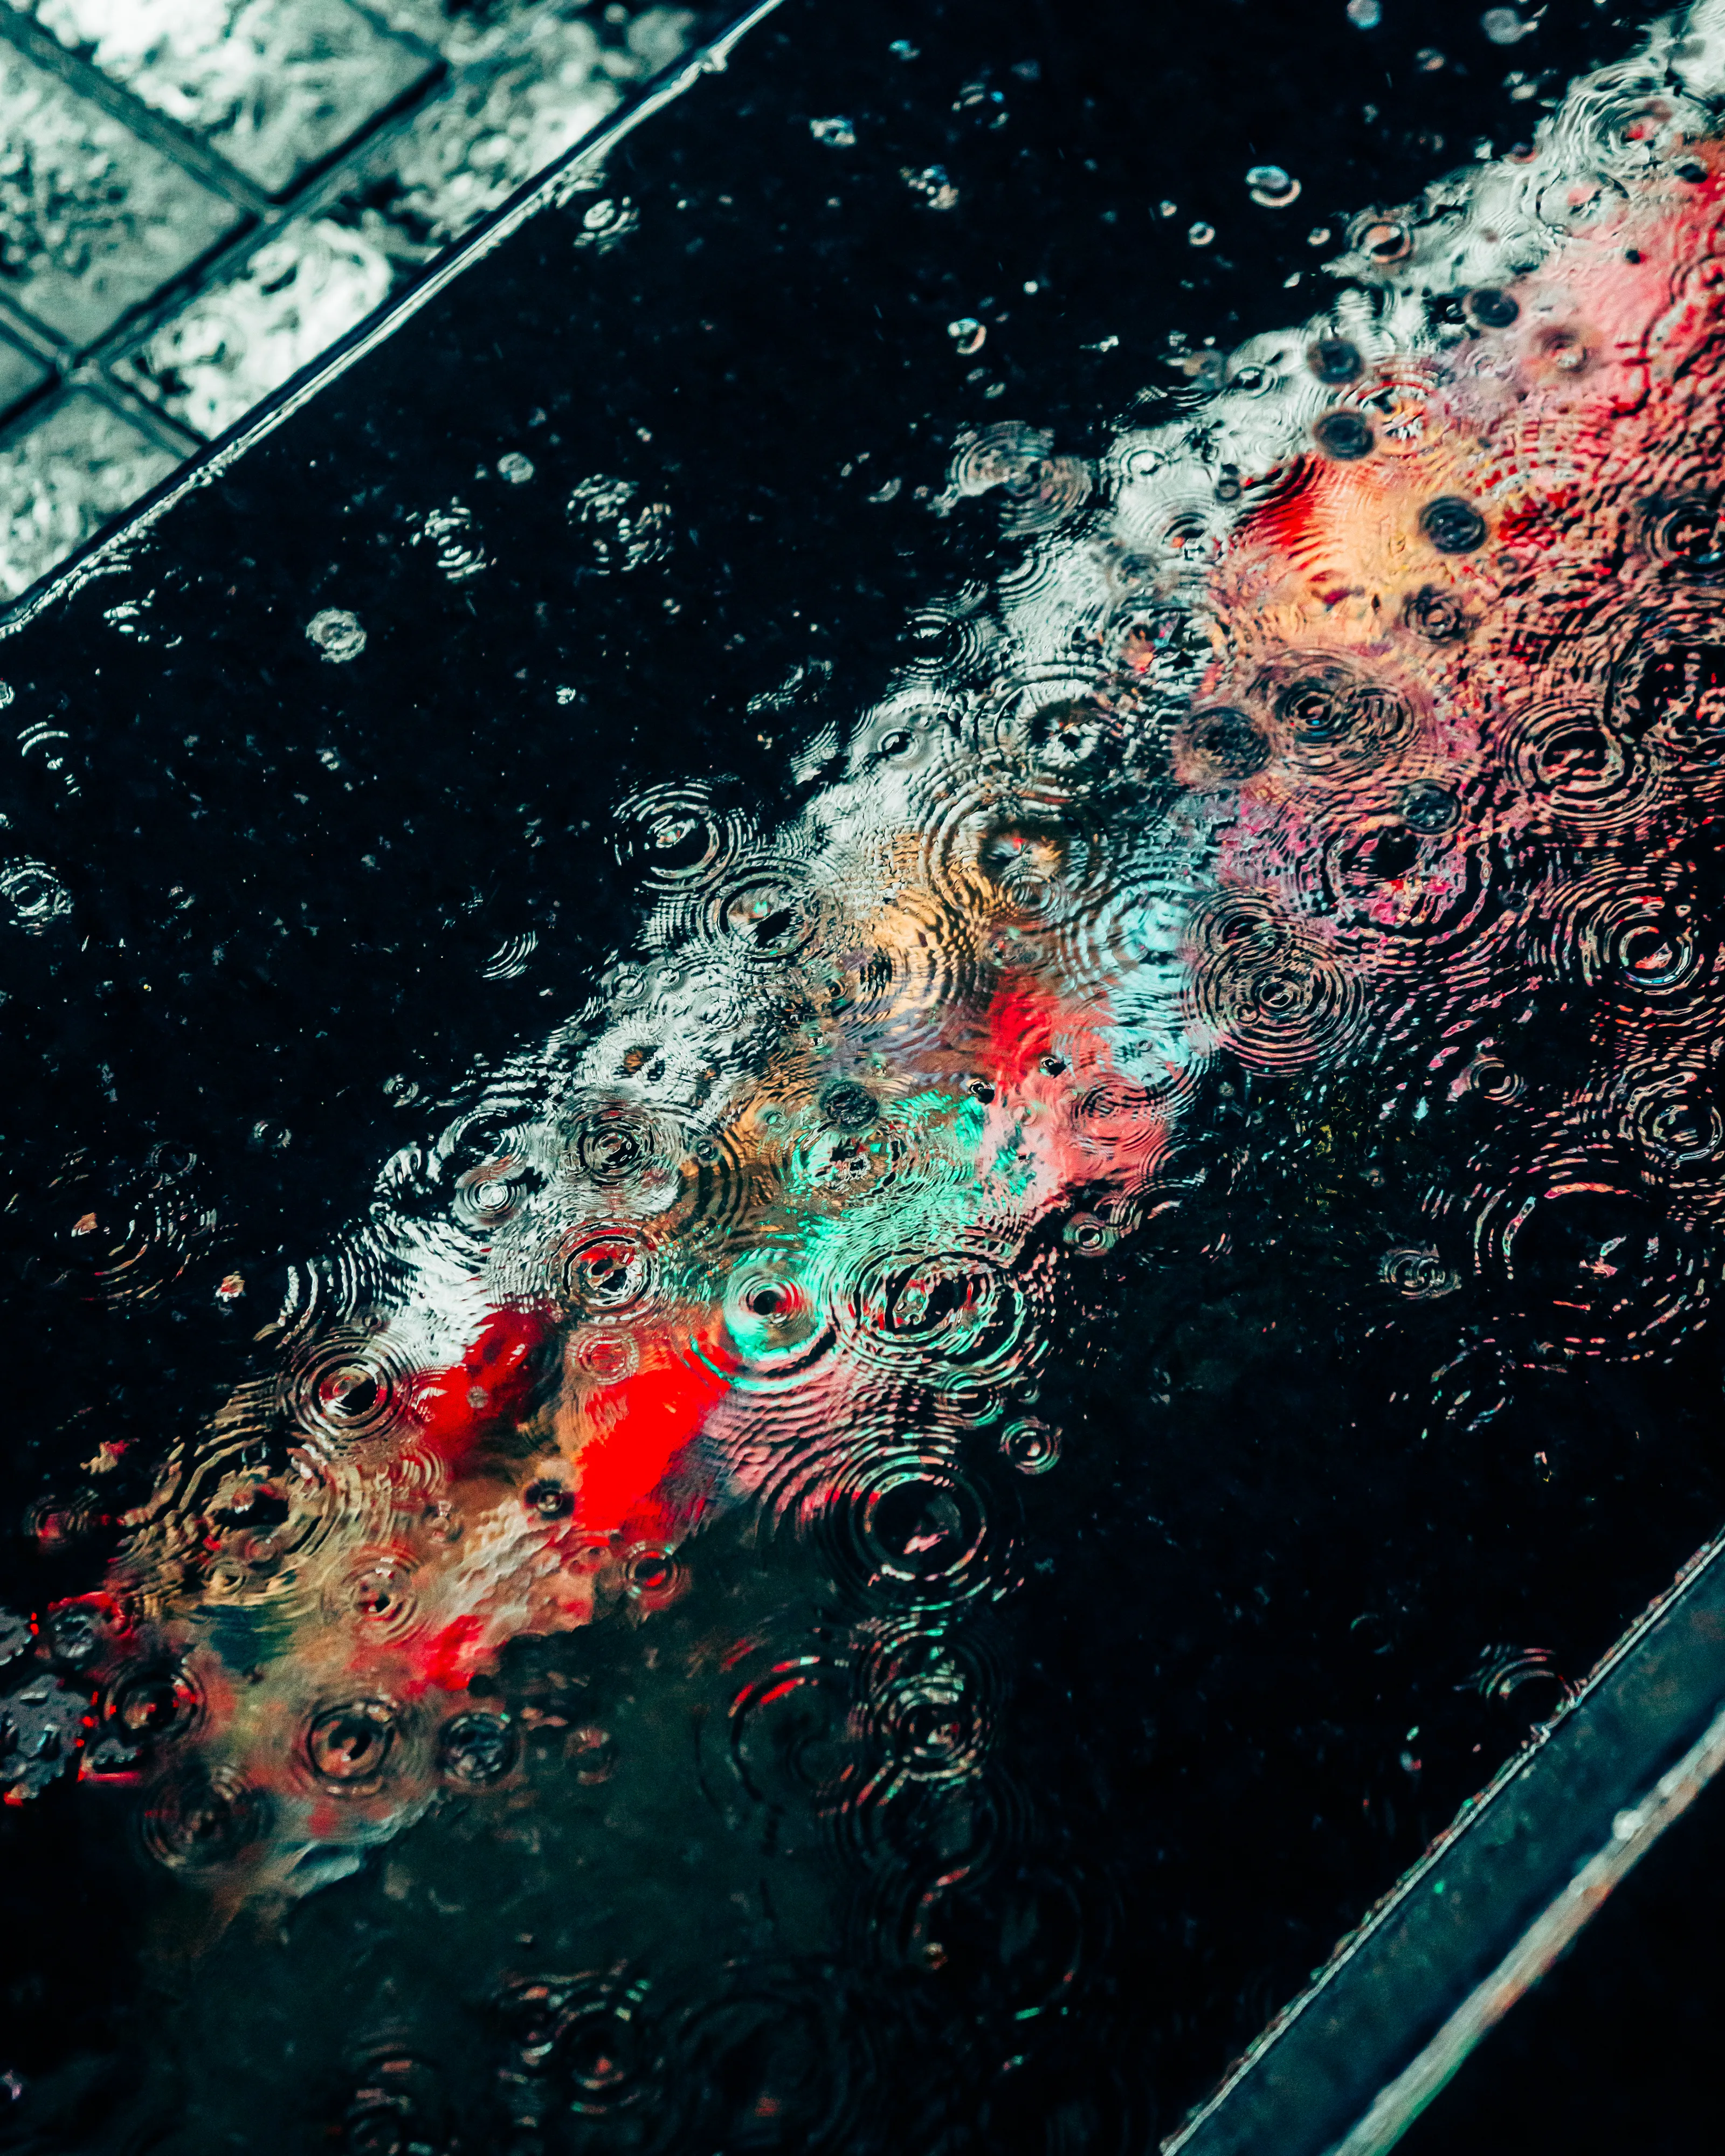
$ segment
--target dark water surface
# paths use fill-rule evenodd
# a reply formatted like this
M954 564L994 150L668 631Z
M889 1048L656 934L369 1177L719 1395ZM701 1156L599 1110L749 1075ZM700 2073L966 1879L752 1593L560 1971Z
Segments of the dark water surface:
M360 1838L311 1825L327 1883L247 1881L284 1809L203 1831L172 1746L171 1662L113 1646L135 1612L78 1601L122 1578L140 1517L187 1510L176 1591L281 1507L292 1418L262 1409L194 1504L208 1432L246 1381L328 1324L352 1353L307 1413L370 1414L366 1260L311 1279L403 1148L431 1148L511 1056L619 995L613 966L663 891L618 803L699 783L706 816L771 827L826 788L898 669L949 649L1027 545L984 501L945 498L955 441L1004 420L1052 431L1054 455L1094 459L1147 387L1147 424L1206 390L1204 354L1327 303L1320 269L1357 209L1406 199L1486 141L1508 151L1571 76L1627 51L1643 17L1560 1L1510 48L1460 7L1357 28L1337 6L823 8L788 0L731 64L619 148L600 182L538 218L100 577L8 641L0 1024L10 1388L3 1599L36 1630L8 1676L58 1733L0 1815L0 2140L37 2149L1142 2151L1166 2132L1725 1514L1711 1244L1676 1262L1685 1301L1650 1350L1645 1302L1602 1301L1585 1348L1562 1348L1579 1271L1657 1227L1617 1189L1431 1300L1385 1291L1383 1263L1455 1159L1511 1188L1522 1140L1491 1089L1381 1137L1372 1075L1237 1072L1204 1094L1181 1204L1078 1240L1041 1223L1024 1264L1054 1266L1031 1381L975 1407L951 1491L892 1481L860 1507L863 1560L811 1514L689 1502L578 1625L530 1620L471 1681L467 1748L441 1734L426 1801ZM318 1657L327 1604L289 1628L209 1590L204 1715ZM1517 1077L1543 1100L1580 1082L1599 1017L1586 985L1531 1002ZM470 1196L516 1155L495 1107L439 1165ZM920 1557L964 1542L995 1550L986 1589L929 1592ZM364 1731L314 1724L302 1747L329 1779L362 1779ZM921 1324L988 1323L976 1287L916 1279ZM1701 841L1682 856L1696 916L1717 917L1719 865ZM1296 203L1254 204L1243 175L1270 163L1301 180ZM827 1076L819 1114L852 1137L875 1116Z

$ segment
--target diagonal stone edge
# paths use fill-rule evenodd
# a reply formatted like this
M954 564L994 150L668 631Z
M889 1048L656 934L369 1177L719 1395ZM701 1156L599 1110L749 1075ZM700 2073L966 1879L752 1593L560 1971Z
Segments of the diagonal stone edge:
M1725 1533L1706 1544L1604 1656L1569 1703L1502 1768L1245 2053L1207 2101L1161 2144L1163 2156L1374 2156L1392 2145L1484 2035L1574 1937L1613 1887L1725 1760Z

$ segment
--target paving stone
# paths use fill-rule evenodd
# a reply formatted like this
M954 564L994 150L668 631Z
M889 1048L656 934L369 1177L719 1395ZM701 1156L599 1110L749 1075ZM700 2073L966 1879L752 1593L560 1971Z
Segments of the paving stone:
M0 290L78 350L89 347L240 230L245 213L157 146L94 100L107 94L92 68L208 143L290 213L237 264L191 280L184 303L110 364L111 376L196 434L213 439L322 352L617 107L625 95L686 52L701 18L688 8L655 5L637 13L589 0L11 0L68 49L70 83L0 38ZM19 520L0 562L0 597L17 594L171 469L174 459L101 397L75 391L49 403L0 447L0 511ZM47 370L0 339L0 415L43 386ZM429 93L402 125L367 136L377 116L415 94ZM311 182L332 157L338 171Z
M609 23L611 12L598 0L480 0L478 5L472 0L367 0L372 12L394 30L417 38L442 51L455 66L465 66L521 42L526 27L549 18L567 20L583 16L595 22ZM619 8L615 22L624 21L630 11Z
M144 433L141 428L88 390L75 388L33 415L0 446L0 593L14 598L174 470L180 459Z
M344 144L424 77L434 64L429 54L385 30L346 0L26 0L25 10L63 42L155 108L201 135L262 188L278 193Z
M685 50L693 17L685 10L655 8L634 18L623 38L608 43L573 10L545 10L530 23L527 41L454 77L449 90L362 163L352 187L321 217L293 223L259 249L231 280L202 291L120 366L123 378L197 433L213 438L290 377L615 108L627 90Z
M0 289L74 346L88 346L240 223L243 213L105 112L15 50L0 44Z
M291 223L251 256L240 275L201 295L152 337L119 372L197 434L213 439L239 421L254 403L322 352L387 296L396 275L389 257L364 234L323 218Z

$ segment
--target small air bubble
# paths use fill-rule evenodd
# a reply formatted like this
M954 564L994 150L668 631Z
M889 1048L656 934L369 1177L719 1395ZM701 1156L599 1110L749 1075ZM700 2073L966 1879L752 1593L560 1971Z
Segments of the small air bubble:
M1250 168L1245 177L1252 202L1260 206L1277 208L1290 206L1301 192L1301 182L1278 165L1261 164Z
M305 634L317 647L325 660L339 665L357 658L367 644L367 633L358 617L349 610L331 608L319 611L306 625Z
M1497 45L1509 45L1532 33L1536 25L1530 23L1524 23L1515 8L1511 7L1495 7L1485 10L1481 18L1481 28L1488 39Z

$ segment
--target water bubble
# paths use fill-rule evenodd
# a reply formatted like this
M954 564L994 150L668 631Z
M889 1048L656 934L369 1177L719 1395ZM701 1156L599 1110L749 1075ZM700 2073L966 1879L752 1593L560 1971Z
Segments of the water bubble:
M203 1694L191 1673L182 1666L166 1665L134 1670L118 1680L106 1695L103 1706L104 1721L126 1743L163 1743L185 1737L196 1730L204 1713Z
M654 2084L654 2062L639 1994L612 1977L592 1974L516 1984L504 1995L500 2010L522 2072L554 2088L558 2107L582 2119L606 2120L639 2102Z
M655 1293L655 1270L652 1250L637 1230L621 1226L578 1231L560 1253L559 1270L568 1304L589 1322L614 1322L630 1319L644 1310Z
M627 196L616 198L602 198L590 203L583 213L581 230L575 239L576 247L593 249L602 254L610 252L636 228L639 221L639 210Z
M1428 502L1420 512L1420 531L1438 551L1450 555L1473 552L1484 544L1486 535L1486 521L1474 505L1458 496L1443 496Z
M504 1225L522 1201L542 1180L537 1171L516 1156L508 1155L483 1163L457 1178L453 1211L463 1225L486 1235Z
M636 482L598 475L581 481L572 490L565 511L583 546L586 567L596 573L630 573L662 560L670 552L675 537L671 510L665 502L640 501Z
M947 325L947 333L952 341L955 351L961 357L969 357L980 350L986 339L986 326L975 318L966 316L955 319Z
M1189 1021L1201 1039L1224 1045L1245 1064L1267 1071L1288 1070L1331 1060L1348 1045L1363 1019L1365 1006L1361 981L1340 952L1263 900L1242 893L1207 901L1195 911L1189 932L1190 971L1186 998Z
M809 123L811 135L816 142L830 148L845 148L855 146L857 138L854 124L848 117L812 118Z
M941 1784L968 1779L979 1772L994 1737L999 1672L965 1637L932 1633L916 1622L898 1621L875 1632L858 1672L858 1687L870 1733L886 1753L895 1771L916 1784Z
M594 1208L612 1214L643 1219L665 1216L685 1193L687 1150L684 1135L672 1119L629 1099L598 1099L584 1102L566 1123L563 1158L567 1181L584 1195L590 1188Z
M1308 349L1308 364L1320 381L1336 387L1358 378L1364 364L1357 346L1345 338L1332 336L1321 338Z
M505 1779L514 1768L519 1755L519 1741L510 1716L501 1712L470 1710L452 1717L439 1732L436 1750L438 1768L444 1779L460 1789L488 1789Z
M368 1640L381 1641L406 1637L417 1629L420 1614L418 1593L414 1581L418 1564L410 1551L388 1548L357 1552L325 1591L324 1610L332 1620L346 1620Z
M1197 219L1189 227L1187 237L1189 245L1199 248L1210 244L1215 238L1215 227L1204 221Z
M1009 1423L1001 1429L999 1442L1003 1456L1019 1471L1029 1476L1046 1473L1058 1463L1060 1450L1060 1434L1055 1428L1036 1418L1026 1417Z
M1427 585L1409 596L1404 614L1409 627L1428 641L1439 644L1455 642L1466 634L1469 625L1465 606L1459 594L1443 587Z
M1278 165L1261 164L1251 167L1245 176L1253 203L1268 208L1288 207L1297 199L1301 191L1300 182Z
M1360 412L1343 408L1326 414L1313 425L1313 436L1320 449L1329 458L1343 461L1356 460L1370 454L1376 441L1371 424Z
M1380 1261L1379 1277L1388 1287L1408 1301L1425 1303L1454 1293L1460 1286L1459 1277L1443 1260L1436 1249L1427 1245L1400 1247L1387 1251Z
M141 1821L144 1845L157 1860L171 1869L198 1871L234 1865L263 1839L269 1829L272 1810L267 1794L229 1769L218 1768L207 1771L195 1766L158 1786L149 1798Z
M1409 787L1403 794L1399 805L1401 817L1410 829L1424 835L1438 835L1453 828L1460 816L1460 805L1453 791L1433 781L1420 781Z
M567 1358L572 1371L602 1388L623 1383L639 1368L639 1352L637 1344L628 1333L599 1332L579 1332L571 1341Z
M313 1715L303 1739L306 1761L321 1784L342 1795L369 1794L380 1786L396 1743L398 1712L390 1702L375 1699L361 1699L323 1708Z
M512 450L506 453L499 458L496 467L498 475L511 485L521 485L529 482L535 475L535 467L531 459L522 452Z
M1407 224L1399 218L1387 218L1370 212L1350 228L1349 244L1353 250L1373 266L1387 269L1405 259L1412 252L1412 234Z
M806 1260L793 1247L775 1250L768 1247L743 1256L726 1281L723 1303L726 1329L743 1365L741 1382L751 1389L801 1384L829 1350L834 1337L823 1281L812 1276Z
M1080 1212L1070 1216L1062 1228L1062 1239L1066 1247L1081 1257L1103 1256L1114 1248L1119 1235L1115 1224L1092 1212Z
M1499 288L1488 287L1474 290L1467 296L1466 303L1467 312L1475 322L1486 328L1500 329L1507 327L1519 317L1520 306L1512 295Z
M999 1582L1008 1537L985 1502L980 1486L957 1461L935 1453L896 1448L847 1461L815 1519L819 1540L830 1553L837 1578L870 1600L937 1610L952 1609L990 1592Z
M1346 14L1350 23L1358 28L1370 30L1378 27L1382 19L1382 0L1347 0Z
M851 1080L834 1080L822 1088L819 1099L819 1109L823 1118L839 1129L853 1132L866 1130L878 1121L880 1111L877 1100L866 1087Z
M1532 33L1538 23L1524 22L1513 7L1498 6L1484 10L1480 18L1481 28L1489 40L1500 46L1512 44Z
M687 1583L687 1574L673 1550L658 1541L634 1544L623 1553L619 1571L624 1590L629 1601L649 1611L667 1607L680 1595Z
M284 1412L294 1426L343 1448L378 1437L397 1428L403 1411L412 1371L400 1345L386 1333L335 1330L305 1348L285 1373L280 1395Z
M107 1596L84 1596L51 1608L42 1627L42 1645L54 1659L77 1668L90 1665L125 1639L130 1627L125 1609Z
M451 583L466 582L491 565L481 543L474 512L459 499L453 499L446 505L410 517L409 545L428 544L439 572Z
M909 167L901 168L901 177L932 210L945 211L955 207L959 198L958 190L952 182L945 167L936 164L918 170Z
M0 897L9 906L17 925L31 934L41 934L71 916L74 910L71 896L51 869L39 861L17 857L0 866Z
M358 617L350 611L332 608L319 611L306 625L305 633L326 661L339 665L357 658L367 645L367 632Z
M1262 767L1271 754L1271 746L1250 714L1232 706L1215 706L1194 712L1175 735L1173 752L1175 772L1183 783L1199 787L1212 787L1245 781Z
M1316 777L1340 777L1374 770L1408 747L1417 727L1412 707L1395 688L1339 659L1292 654L1279 661L1260 686L1269 704L1271 738L1281 757Z

